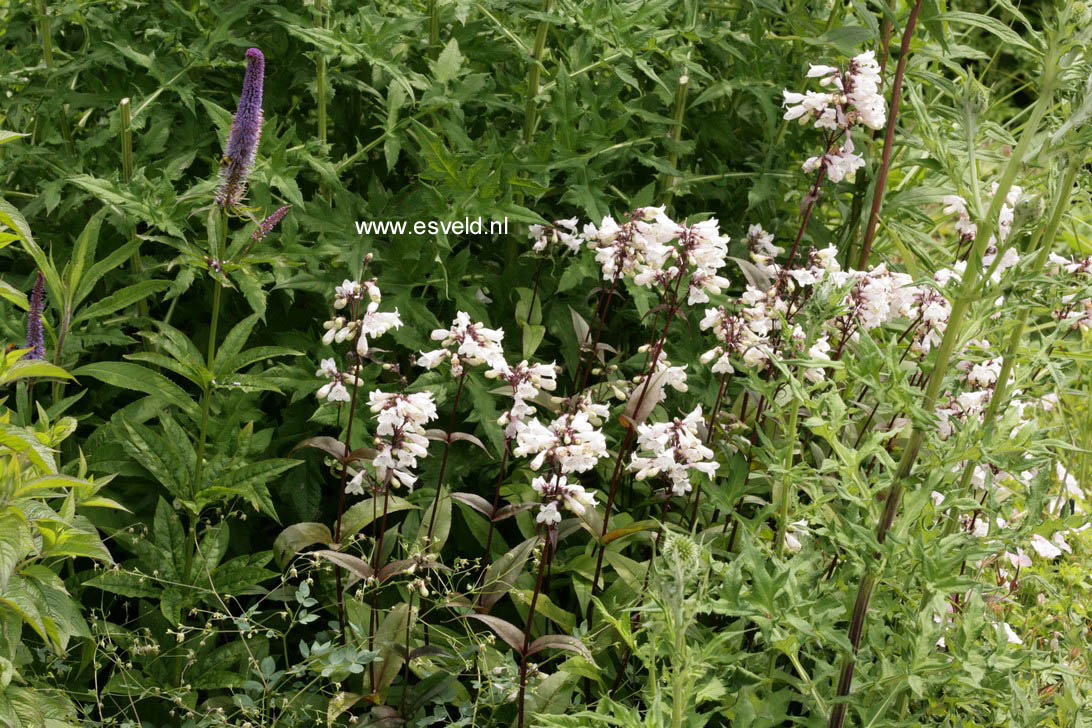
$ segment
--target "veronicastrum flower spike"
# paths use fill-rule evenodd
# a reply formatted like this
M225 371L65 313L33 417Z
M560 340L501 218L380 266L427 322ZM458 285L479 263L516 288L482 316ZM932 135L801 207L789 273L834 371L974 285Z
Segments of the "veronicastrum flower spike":
M220 170L220 184L216 192L216 202L221 208L229 209L237 206L246 192L246 182L254 164L260 139L263 121L262 104L265 60L261 51L255 47L246 51L247 66L238 107L233 119Z

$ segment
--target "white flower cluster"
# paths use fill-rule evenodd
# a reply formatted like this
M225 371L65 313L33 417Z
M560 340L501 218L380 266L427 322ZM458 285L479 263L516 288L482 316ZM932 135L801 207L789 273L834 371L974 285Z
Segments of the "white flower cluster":
M490 329L472 321L467 313L458 311L450 329L435 329L431 334L431 339L440 342L443 348L422 353L416 362L427 369L432 369L450 358L453 376L461 376L464 372L464 364L475 366L486 364L491 366L504 365L504 356L501 344L504 335L502 329Z
M821 86L830 87L830 91L801 93L783 90L783 105L787 107L784 116L786 120L800 119L801 123L813 122L815 128L830 131L828 150L822 155L809 158L803 165L805 172L823 168L830 179L836 183L863 166L865 160L855 153L851 131L859 123L871 129L880 129L886 124L886 101L879 92L881 82L880 69L872 50L852 58L846 70L824 65L811 65L807 77L818 78Z
M671 294L680 283L682 275L689 274L686 300L691 304L709 302L709 294L718 295L730 282L718 273L726 263L728 237L721 234L717 220L711 219L691 225L677 223L665 215L664 207L648 207L635 210L628 221L621 224L606 216L598 227L589 223L583 228L587 245L594 250L605 280L611 281L630 275L636 284Z
M431 394L427 392L405 394L397 393L387 393L377 390L369 394L370 409L376 416L377 424L376 455L371 462L381 483L396 482L411 489L418 478L409 471L417 467L417 459L427 455L428 440L424 426L437 417L437 410ZM346 493L363 494L363 483L364 471L360 470L346 486Z
M552 247L561 244L574 252L578 252L585 242L577 230L577 218L555 220L552 225L544 225L534 224L529 226L529 236L534 240L533 251L542 252L548 247Z
M1024 193L1021 186L1012 185L999 211L997 235L990 238L982 259L983 266L987 269L994 265L999 253L999 244L1003 244L1010 236L1015 214L1015 207ZM954 227L963 242L973 241L977 236L977 225L971 222L965 199L958 195L946 195L942 200L945 205L944 213L957 215L958 219ZM1019 253L1011 246L1002 253L990 277L991 283L998 284L1005 272L1019 263ZM952 270L943 270L937 273L937 281L943 285L950 279L961 280L966 266L965 261L959 261ZM995 182L992 186L992 193L996 194L999 185Z
M703 420L700 405L681 420L677 418L670 422L638 425L638 448L632 458L629 469L636 471L636 479L641 480L663 474L670 480L672 493L677 496L684 496L692 490L690 471L698 471L712 478L718 467L712 450L704 445L698 433Z
M1059 320L1069 322L1072 328L1084 331L1092 331L1092 297L1079 298L1075 292L1062 296L1063 308L1055 311L1054 316ZM1092 255L1081 260L1072 260L1056 254L1051 254L1049 260L1054 275L1065 275L1080 279L1092 279Z
M529 421L517 434L517 446L512 450L517 457L535 456L530 464L532 470L538 470L545 464L556 467L560 473L585 472L593 468L598 460L608 455L605 436L591 422L587 410L562 414L547 427L536 418Z
M393 328L398 328L403 325L396 308L395 312L380 312L381 293L374 279L363 282L346 280L335 289L334 307L338 310L348 309L348 317L340 315L322 324L326 332L321 340L327 345L351 340L356 342L355 350L359 357L364 357L369 351L369 337L373 338L383 335ZM368 304L361 311L361 305L366 297Z
M545 477L536 477L532 482L532 488L543 498L543 502L535 521L551 528L555 527L561 520L559 505L563 506L578 516L583 514L587 507L594 507L596 503L594 494L587 491L578 483L569 483L564 475L555 474Z
M320 363L320 368L316 372L316 376L321 376L330 380L327 384L323 385L316 393L317 398L321 400L325 399L332 402L349 402L351 398L349 387L363 385L363 380L356 376L359 372L359 366L354 366L352 372L340 372L334 358L325 358Z
M556 378L559 368L554 364L530 364L525 360L513 367L502 360L495 360L489 370L485 372L485 377L502 380L512 388L513 406L504 412L498 420L498 424L504 427L505 438L514 439L524 427L526 418L534 414L534 410L528 402L533 400L543 391L554 391L557 385Z

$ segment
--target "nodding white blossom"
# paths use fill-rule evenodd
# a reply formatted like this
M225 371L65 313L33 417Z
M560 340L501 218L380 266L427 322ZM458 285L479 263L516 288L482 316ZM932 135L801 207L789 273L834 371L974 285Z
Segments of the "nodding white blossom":
M720 234L718 220L712 219L693 224L676 223L665 215L663 207L648 207L635 210L626 222L620 224L608 215L598 227L591 224L585 225L584 234L588 246L594 249L605 280L612 281L631 275L635 284L657 289L664 293L672 292L681 282L681 276L689 274L685 298L690 305L709 302L709 295L718 295L731 283L717 272L726 264L728 236Z
M327 384L323 385L316 393L317 398L321 400L325 399L332 402L349 402L351 398L349 388L350 387L363 385L363 381L353 373L339 371L334 358L326 358L321 360L320 367L316 372L316 376L321 376L330 380Z
M821 129L849 129L859 122L873 130L883 128L886 122L886 103L879 91L881 81L879 65L875 58L875 51L868 51L852 58L846 70L824 65L810 65L808 78L818 78L821 86L832 88L830 92L818 92L808 91L802 94L783 90L784 105L788 108L783 117L787 120L800 119L802 124L814 119L814 127Z
M529 235L534 241L533 250L540 253L548 247L559 243L564 245L574 252L578 252L585 242L577 230L577 218L555 220L551 225L544 225L534 224L529 226Z
M698 429L702 422L702 414L700 405L681 420L677 418L670 422L638 425L638 447L628 467L636 472L636 479L641 480L663 474L670 480L672 493L677 496L686 495L692 489L690 471L694 470L713 477L718 467L712 450L704 444L698 434Z
M1071 553L1071 549L1064 539L1064 535L1060 532L1055 535L1055 541L1053 542L1038 534L1033 534L1031 538L1031 547L1037 552L1039 556L1051 561L1063 553L1063 546L1065 551Z
M1023 641L1015 632L1007 622L1002 622L1001 627L1008 643L1019 645L1023 645Z
M431 339L440 342L443 348L423 353L417 358L417 364L431 370L445 360L450 359L453 376L461 376L464 372L463 364L475 366L485 364L492 367L505 365L502 344L504 334L502 329L489 329L478 323L472 321L467 313L458 311L450 329L436 329L431 334Z
M764 230L760 224L751 224L748 230L747 242L751 258L762 271L772 278L777 277L778 269L773 264L776 257L784 252L784 248L773 245L774 235Z
M828 339L828 336L824 334L809 348L807 353L809 358L818 361L831 361L829 354L832 348ZM824 369L821 365L814 367L809 367L804 374L807 379L814 383L820 383L824 378Z
M785 532L785 546L788 551L792 553L799 553L802 549L802 543L800 539L800 535L807 535L809 532L807 520L798 520L789 524Z
M827 177L836 184L846 177L853 174L859 169L865 166L864 158L855 153L855 148L851 138L847 135L845 142L822 155L811 157L804 162L802 166L803 171L810 172L825 166Z
M346 280L335 289L334 307L339 310L348 309L348 317L340 315L322 324L326 332L321 340L327 345L352 340L356 342L355 351L360 358L366 356L369 350L369 341L403 325L397 310L393 312L380 312L381 293L374 279L362 282ZM368 302L362 312L360 305L366 296Z
M965 199L961 196L957 195L947 195L942 198L942 201L946 206L943 211L946 214L954 214L958 215L958 219L955 225L955 229L963 241L973 240L977 235L977 226L971 220L967 208Z
M534 409L527 403L536 398L541 391L554 391L557 385L556 378L558 371L556 364L530 364L525 360L513 367L502 360L495 360L489 370L485 372L485 376L503 381L512 387L513 406L502 414L497 423L504 427L505 438L514 439L523 428L527 417L534 414Z
M396 482L411 489L418 478L409 471L417 467L417 459L427 455L428 440L424 426L438 416L433 396L427 392L405 394L399 393L387 393L377 390L369 393L369 405L377 420L376 454L372 461L378 480L383 483ZM346 486L346 493L364 494L363 483L364 471L360 470Z
M534 470L540 469L544 463L557 467L561 473L584 472L593 468L598 460L608 455L605 436L591 423L587 411L562 414L547 427L536 418L529 420L516 436L517 445L512 452L518 457L535 456L529 466Z
M852 58L846 70L824 65L810 65L808 78L818 78L820 85L832 88L827 92L808 91L804 93L783 90L783 105L787 107L783 119L788 120L799 119L801 123L813 122L815 128L829 131L828 141L829 147L824 154L809 158L802 167L807 172L822 168L835 184L864 166L864 159L855 153L852 137L852 128L860 124L872 129L882 128L886 122L886 103L879 91L881 79L874 52L870 51ZM845 140L838 143L839 137Z
M544 499L536 520L548 527L554 527L561 519L558 509L559 504L578 516L583 515L588 507L592 507L596 505L594 494L587 491L578 483L569 483L564 475L553 474L534 478L531 485L534 491Z

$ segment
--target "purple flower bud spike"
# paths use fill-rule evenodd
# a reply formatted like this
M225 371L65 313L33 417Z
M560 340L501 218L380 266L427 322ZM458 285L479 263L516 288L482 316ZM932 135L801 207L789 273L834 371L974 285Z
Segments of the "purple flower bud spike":
M293 206L289 205L285 205L276 210L264 220L252 234L251 238L253 242L259 242L275 228Z
M249 251L252 245L260 241L273 230L286 215L292 206L286 205L279 208L260 223L251 236L251 240L238 257L243 259Z
M32 350L22 358L41 360L45 358L44 336L43 331L42 316L44 301L44 275L39 272L30 297L28 312L26 346Z
M265 60L262 52L256 48L249 48L246 53L247 65L238 107L233 119L220 170L220 184L216 193L216 203L225 209L235 207L245 195L247 178L254 165L263 122L262 104Z

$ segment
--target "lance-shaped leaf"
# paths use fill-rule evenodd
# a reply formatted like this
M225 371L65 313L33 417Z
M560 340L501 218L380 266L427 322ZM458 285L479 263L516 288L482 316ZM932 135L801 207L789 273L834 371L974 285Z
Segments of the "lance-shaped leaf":
M527 655L529 656L545 649L562 649L578 653L594 665L594 661L591 651L578 639L571 636L556 634L549 634L535 640L528 646Z
M328 527L324 524L313 522L304 522L291 525L284 529L277 537L274 543L273 548L277 564L283 568L294 555L304 548L317 543L329 545L334 541Z
M336 551L326 549L313 552L318 555L347 570L356 576L362 579L367 579L373 576L374 572L370 564L359 558L348 554L344 554Z
M510 622L495 616L479 614L473 614L467 616L482 622L487 625L503 640L516 651L521 654L523 653L524 639L523 633L520 629Z
M198 405L183 389L163 375L145 367L127 362L97 362L82 366L72 373L77 376L89 376L116 387L138 391L160 398L169 403L175 405L192 416L198 417Z
M485 574L483 586L478 598L477 609L482 612L486 612L515 585L515 581L538 541L538 537L534 536L522 542L505 554L488 568Z
M375 520L381 518L384 512L384 499L386 499L385 507L388 514L399 511L418 508L419 507L398 496L390 494L376 498L372 498L359 502L345 511L342 518L342 526L340 536L343 540L355 534Z
M660 396L664 388L666 375L670 372L671 368L665 368L650 377L644 379L634 387L624 410L623 424L630 429L642 423L648 416L659 402Z

